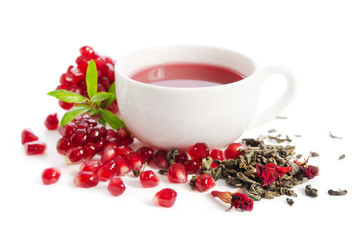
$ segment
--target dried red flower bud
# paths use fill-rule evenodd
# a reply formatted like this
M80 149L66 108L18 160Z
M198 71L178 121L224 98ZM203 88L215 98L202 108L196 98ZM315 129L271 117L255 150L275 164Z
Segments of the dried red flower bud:
M319 168L316 166L311 165L307 165L309 158L308 156L308 158L303 161L305 162L299 162L296 160L293 162L296 163L298 165L304 177L309 178L307 179L312 179L319 174Z
M226 191L227 192L213 191L211 192L212 196L219 198L222 201L226 203L230 204L230 208L226 210L230 210L233 206L237 209L239 209L247 211L251 211L253 208L253 202L252 200L248 198L246 194L241 193L241 189L237 189L239 190L234 193L233 193Z
M268 186L278 179L280 183L281 179L281 177L286 173L291 171L291 167L289 166L285 167L281 167L273 163L269 163L264 165L261 164L256 162L256 168L258 177L263 178L263 182L264 186Z

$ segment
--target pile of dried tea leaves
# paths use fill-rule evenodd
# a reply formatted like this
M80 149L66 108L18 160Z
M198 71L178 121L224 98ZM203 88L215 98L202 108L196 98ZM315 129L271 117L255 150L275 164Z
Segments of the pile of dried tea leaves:
M319 171L318 167L309 165L307 160L303 162L293 161L295 158L295 147L290 145L283 146L281 145L271 145L265 144L263 140L259 138L257 139L242 139L243 147L239 149L241 155L236 159L231 159L222 161L213 159L208 157L201 160L201 174L207 173L211 175L215 181L221 179L225 179L226 183L241 189L249 198L255 201L261 200L262 198L271 199L278 196L285 195L297 197L297 194L291 189L295 186L315 177ZM193 186L197 176L195 176L190 180L190 185ZM218 167L212 168L210 164L214 162L218 163Z

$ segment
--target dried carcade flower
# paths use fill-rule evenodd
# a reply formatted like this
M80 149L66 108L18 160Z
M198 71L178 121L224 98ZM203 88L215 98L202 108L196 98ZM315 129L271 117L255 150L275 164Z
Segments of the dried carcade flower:
M246 194L241 193L241 189L240 188L234 193L233 193L226 191L227 192L213 191L212 190L211 195L218 198L222 201L226 203L230 204L230 208L227 211L234 207L237 209L239 209L247 211L252 211L253 207L253 200L249 199Z
M338 191L330 189L328 192L329 195L334 196L340 196L345 195L347 194L347 190L336 190Z
M281 184L281 177L286 173L291 171L291 167L290 166L284 167L280 167L277 165L273 163L267 163L266 165L262 165L262 164L256 162L255 164L257 172L258 177L262 178L264 186L267 186L274 182L274 181L278 179Z
M319 174L319 168L317 166L307 165L309 158L309 157L303 162L294 161L299 167L304 177L309 178L307 179L312 179Z
M318 190L314 188L313 189L309 183L307 186L306 184L305 191L306 195L310 196L311 197L316 198L318 195Z

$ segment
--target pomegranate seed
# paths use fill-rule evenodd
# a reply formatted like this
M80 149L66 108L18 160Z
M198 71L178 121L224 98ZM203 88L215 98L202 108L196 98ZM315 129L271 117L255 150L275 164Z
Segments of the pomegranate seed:
M225 149L224 153L225 159L235 159L240 155L242 154L237 150L243 145L240 143L232 143Z
M141 147L136 151L141 155L142 159L142 162L145 163L150 163L152 161L154 154L154 150L152 148L144 146L145 147Z
M186 153L178 153L180 154L175 157L175 162L178 163L184 164L188 159L188 157Z
M107 140L106 139L105 146L105 147L109 147L116 148L120 146L122 146L121 141L119 138L111 138Z
M70 146L70 142L68 138L63 137L61 138L57 141L57 143L56 148L58 153L62 155L66 155L66 153L69 149L71 145Z
M47 147L45 143L40 141L31 141L33 142L28 142L24 144L25 150L27 155L36 155L43 154L45 151Z
M71 109L74 105L74 103L69 103L59 100L58 102L59 106L65 110L67 110Z
M131 168L131 169L135 170L139 170L141 169L143 165L142 158L140 154L136 152L131 152L126 156L129 164Z
M105 64L106 64L106 60L102 57L96 54L95 55L93 58L94 62L95 61L97 69L101 71L102 71Z
M60 84L65 87L67 87L77 84L77 83L73 74L69 73L63 73L60 78Z
M167 161L167 157L166 156L167 152L164 150L161 150L157 151L154 155L153 161L159 168L163 169L167 169L170 165L171 164Z
M210 154L210 157L214 160L220 160L220 161L224 160L223 151L218 149L213 149ZM211 167L214 168L218 167L218 164L214 162L212 162Z
M141 185L145 188L149 188L157 186L159 183L159 179L155 173L151 170L146 170L148 171L143 171L141 172L139 178L140 176L140 181Z
M70 142L72 146L84 146L88 139L88 135L86 130L84 129L77 129L72 135L70 138Z
M66 152L66 156L71 163L76 163L80 162L85 159L84 158L85 152L83 147L81 146L75 146L77 147L72 147Z
M117 137L121 140L121 144L124 145L128 145L132 143L133 143L134 140L126 129L121 127L117 131Z
M77 56L76 63L77 65L80 70L83 74L86 74L86 72L88 65L88 59L84 56L79 56L78 58Z
M77 125L73 122L69 122L69 123L64 126L65 127L60 127L59 129L59 133L64 137L70 138L72 134L76 131L77 127Z
M97 175L100 181L107 181L113 177L116 174L117 170L117 165L115 161L111 161L107 163L100 168L99 169L97 173Z
M133 149L127 146L121 146L116 148L117 155L121 155L126 156L130 153L133 152Z
M83 171L78 173L77 174L74 179L74 182L77 187L85 188L89 188L94 187L98 185L99 180L97 176L94 172Z
M111 179L107 187L108 190L112 195L117 196L122 195L126 189L126 188L120 176L116 176L112 178Z
M89 142L90 141L94 143L98 142L101 138L101 130L99 128L95 127L91 127L87 129L89 138Z
M159 206L166 207L172 207L174 204L176 200L177 196L177 192L170 188L165 188L161 190L154 195L153 200L154 204Z
M68 66L70 67L68 68L67 73L72 74L74 77L75 82L77 83L82 80L85 79L85 75L82 72L78 67L74 66L70 65L72 66Z
M167 175L169 181L173 183L183 183L187 182L187 174L185 166L179 163L174 163L168 168Z
M56 167L52 167L43 170L41 175L43 183L46 185L54 184L55 183L59 180L61 173L60 169Z
M109 78L112 81L114 81L115 78L114 73L114 67L113 65L109 63L105 63L102 70L102 76Z
M92 47L88 46L84 46L79 49L81 56L83 56L89 59L92 59L94 57L95 53Z
M84 171L97 173L101 166L101 163L97 160L88 160L84 162L83 162L80 167L80 170L81 172Z
M84 148L84 160L90 160L96 155L97 151L97 149L96 144L92 143L87 143Z
M131 167L130 167L127 159L126 156L120 155L113 159L113 161L115 161L117 165L118 166L116 175L123 176L127 175L130 171L132 171Z
M96 144L96 149L99 151L96 153L102 153L103 149L104 149L105 141L104 139L100 139Z
M111 86L111 82L109 78L107 77L102 77L100 78L99 78L98 82L102 84L107 91L108 91L109 87Z
M59 121L57 117L57 113L53 113L55 114L49 114L44 123L46 127L50 130L56 130L58 128L59 122Z
M107 147L103 149L100 161L103 165L104 164L112 160L117 156L116 151L116 149L115 148Z
M208 146L204 143L196 143L193 147L189 149L188 153L192 159L201 159L206 157L209 156L209 151Z
M103 125L99 124L98 123L95 119L91 118L84 119L85 123L86 121L90 127L95 127L100 130L102 131L104 130L101 130L101 127L105 128Z
M21 134L21 140L22 144L26 144L25 143L39 140L39 138L35 135L31 129L27 128L23 130Z
M194 174L199 172L201 165L201 163L199 159L191 159L193 160L189 160L184 163L185 168L187 173L190 174Z
M117 135L116 131L112 129L108 129L107 132L107 136L106 140L113 138L116 138L117 136Z
M215 185L214 179L208 174L202 174L196 179L195 184L195 189L199 191L200 192L204 192L214 187Z

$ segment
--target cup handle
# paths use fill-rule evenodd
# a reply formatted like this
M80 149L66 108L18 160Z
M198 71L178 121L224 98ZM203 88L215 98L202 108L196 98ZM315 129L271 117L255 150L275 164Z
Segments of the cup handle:
M268 109L261 113L255 116L254 117L248 127L250 129L257 127L270 120L276 117L281 111L285 109L292 100L296 93L297 83L296 79L294 75L290 70L283 66L267 66L257 72L258 77L261 81L262 85L266 79L270 76L274 74L282 74L286 77L287 85L286 90L279 100L272 106Z

